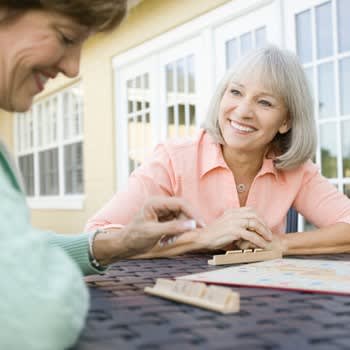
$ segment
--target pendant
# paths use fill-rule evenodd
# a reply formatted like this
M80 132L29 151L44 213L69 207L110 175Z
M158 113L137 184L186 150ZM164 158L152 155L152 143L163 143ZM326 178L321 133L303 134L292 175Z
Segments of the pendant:
M245 192L246 191L246 187L245 184L241 184L243 183L239 184L236 186L238 192L241 193Z

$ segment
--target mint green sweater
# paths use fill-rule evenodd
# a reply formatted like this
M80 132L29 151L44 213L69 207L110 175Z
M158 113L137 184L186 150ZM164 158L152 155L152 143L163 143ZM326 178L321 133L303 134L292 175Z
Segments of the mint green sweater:
M16 174L16 169L4 146L0 144L0 277L0 349L48 350L65 349L75 343L84 324L89 304L88 291L82 278L82 274L99 273L90 264L88 253L88 239L86 233L75 236L60 235L47 232L42 232L33 228L30 223L29 212L21 186L20 178Z

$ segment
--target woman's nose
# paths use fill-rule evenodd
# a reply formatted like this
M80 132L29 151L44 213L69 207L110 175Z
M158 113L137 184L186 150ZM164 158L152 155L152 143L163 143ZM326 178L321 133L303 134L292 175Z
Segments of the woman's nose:
M250 101L244 100L242 99L237 105L235 109L235 113L238 117L243 118L250 118L253 116L253 112L252 107Z
M81 47L73 47L66 50L68 51L65 54L61 59L59 63L59 70L66 76L70 78L74 78L75 77L79 74L80 60L81 51Z

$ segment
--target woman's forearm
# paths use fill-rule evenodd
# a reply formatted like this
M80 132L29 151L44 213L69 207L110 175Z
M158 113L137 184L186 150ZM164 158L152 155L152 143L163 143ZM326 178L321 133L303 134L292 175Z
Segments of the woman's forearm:
M304 232L288 234L282 239L282 245L283 255L315 254L325 254L349 252L350 250L350 224L344 223L338 223L327 227L308 232Z
M148 252L144 254L138 255L131 257L134 259L143 259L154 258L169 257L183 254L188 252L197 251L203 249L203 246L199 243L197 238L198 234L197 231L190 231L179 235L175 242L169 245L161 246L158 244L154 247Z

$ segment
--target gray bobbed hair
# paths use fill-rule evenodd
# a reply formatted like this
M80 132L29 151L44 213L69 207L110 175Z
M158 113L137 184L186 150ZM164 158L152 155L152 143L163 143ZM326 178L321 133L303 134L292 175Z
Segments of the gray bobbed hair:
M203 127L219 144L225 144L221 132L218 119L220 103L228 85L232 81L243 81L246 79L258 79L264 87L282 98L287 108L290 126L290 130L284 134L278 133L271 143L270 151L273 151L276 156L274 162L276 169L292 169L301 165L313 156L315 152L317 140L316 135L316 127L313 112L313 102L306 77L297 57L294 53L272 46L266 47L257 49L251 51L240 59L225 75L218 85L211 100Z

